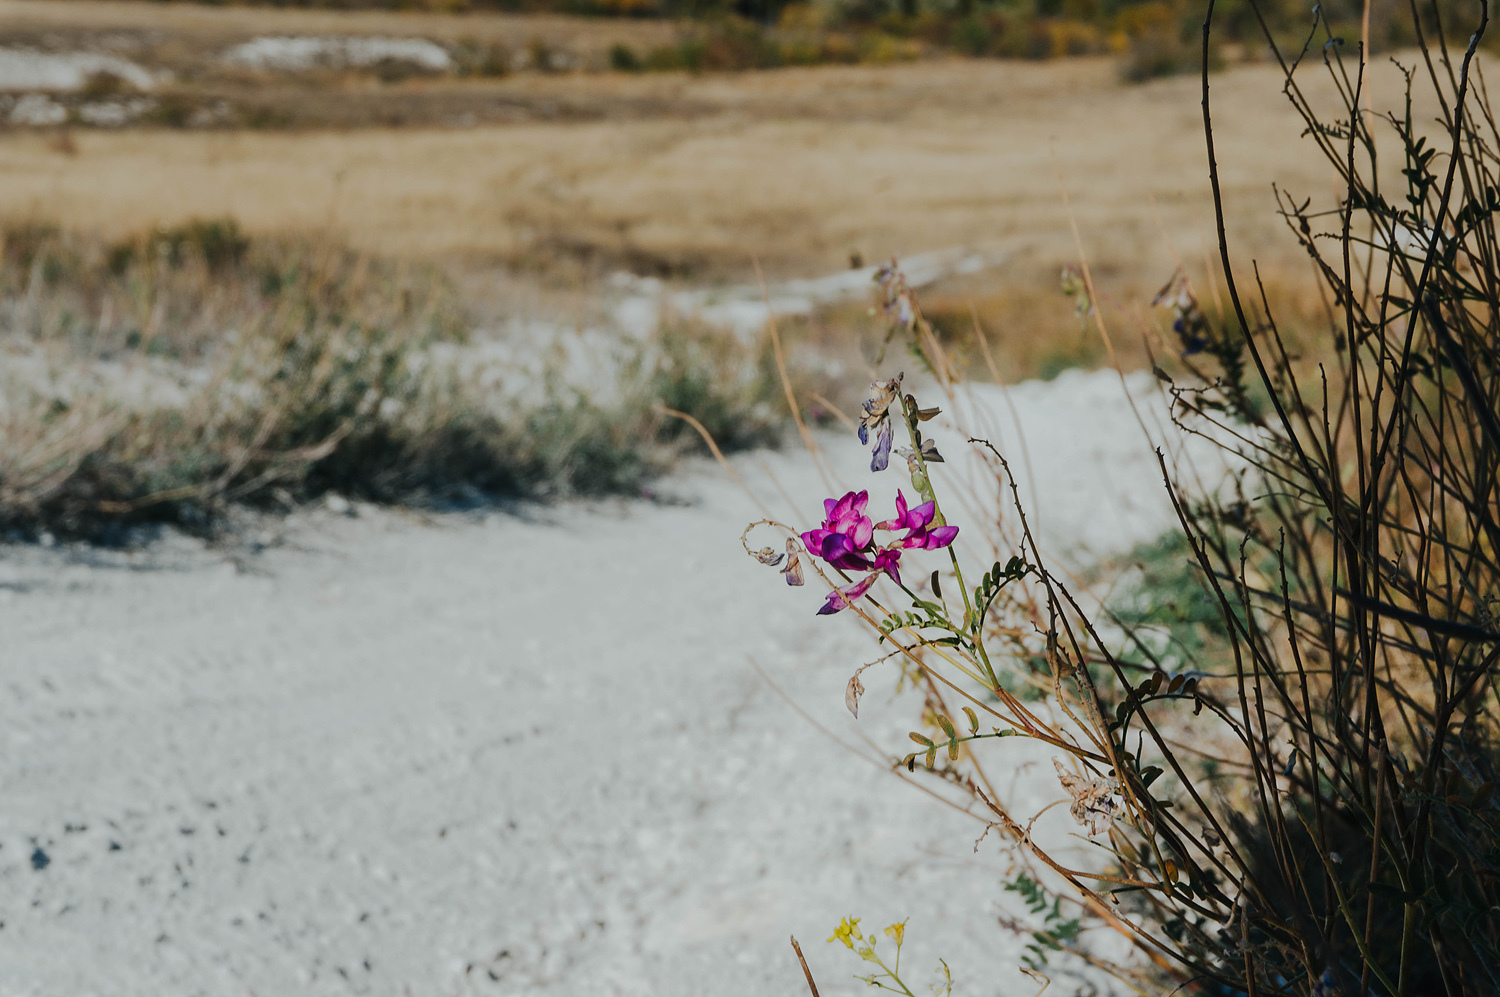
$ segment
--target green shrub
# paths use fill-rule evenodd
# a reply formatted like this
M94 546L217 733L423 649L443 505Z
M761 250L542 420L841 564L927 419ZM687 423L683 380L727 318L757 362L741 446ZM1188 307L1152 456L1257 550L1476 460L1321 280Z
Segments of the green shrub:
M642 62L633 49L623 44L617 43L611 47L609 54L609 61L611 69L621 72L637 72L644 68Z

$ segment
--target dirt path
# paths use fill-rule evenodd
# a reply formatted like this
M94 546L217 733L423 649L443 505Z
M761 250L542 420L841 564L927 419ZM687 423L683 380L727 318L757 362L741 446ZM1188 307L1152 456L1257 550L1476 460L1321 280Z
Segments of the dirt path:
M756 995L797 993L802 986L785 937L802 939L826 994L865 992L852 956L822 941L845 913L883 924L911 916L908 966L927 967L945 956L967 993L1013 992L1014 941L989 916L1006 907L1003 854L969 847L983 826L939 807L832 744L774 694L746 660L753 657L810 713L846 738L861 731L887 746L903 742L912 704L889 701L890 675L874 680L857 728L842 707L842 685L869 645L846 619L813 617L820 592L789 589L738 550L740 526L760 514L715 465L693 464L659 489L688 503L575 505L429 520L366 508L354 519L319 510L292 519L286 544L241 562L172 538L136 555L19 547L0 552L0 961L4 994L527 994ZM1150 500L1151 455L1130 433L1114 375L1070 375L1051 385L1022 385L1014 395L1032 442L1050 541L1126 546L1163 528L1163 510ZM823 491L805 456L759 455L739 462L769 505L783 505L764 473L812 508ZM1059 794L1039 751L1014 748L1012 805L1029 814ZM864 453L843 437L827 441L839 474L858 481Z

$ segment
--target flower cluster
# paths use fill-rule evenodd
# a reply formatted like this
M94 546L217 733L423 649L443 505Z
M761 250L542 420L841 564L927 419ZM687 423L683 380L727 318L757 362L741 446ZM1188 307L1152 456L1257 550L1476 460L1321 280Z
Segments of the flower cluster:
M878 935L873 931L867 935L859 928L860 919L845 917L827 940L830 943L841 943L864 961L872 964L879 969L869 975L855 977L870 986L894 993L912 995L915 991L898 976L907 921L897 922L886 927L882 933L895 943L895 956L892 964L887 964L877 951ZM952 994L952 977L946 962L939 960L943 977L930 988L935 997ZM814 986L813 993L818 993Z
M884 572L900 585L898 565L901 552L906 549L937 550L952 543L958 531L957 527L945 525L934 527L935 503L930 501L909 509L903 493L898 490L895 518L875 524L865 512L868 502L868 491L851 492L838 499L825 499L825 520L822 527L800 534L806 549L835 568L849 572L868 572L862 579L830 592L818 615L836 613L860 598ZM882 546L875 543L875 530L887 532L906 531L906 535Z
M827 939L828 942L840 941L850 949L854 949L854 939L863 939L858 927L860 918L851 919L846 917L842 919L840 925L835 929L834 934Z

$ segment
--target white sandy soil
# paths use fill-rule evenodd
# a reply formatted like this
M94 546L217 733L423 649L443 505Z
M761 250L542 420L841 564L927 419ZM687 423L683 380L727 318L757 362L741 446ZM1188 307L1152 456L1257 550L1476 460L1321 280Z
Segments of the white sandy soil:
M915 712L910 700L891 701L892 673L872 670L858 723L842 707L845 679L875 648L848 618L816 618L817 582L795 591L739 550L741 527L761 514L712 462L700 461L656 486L657 502L585 503L427 518L358 506L354 517L324 509L293 516L281 544L249 557L170 537L139 553L29 547L0 549L0 995L560 994L747 997L807 993L786 937L801 939L824 995L867 993L853 955L824 941L842 914L864 916L866 928L909 917L906 966L921 986L941 954L964 995L1034 993L1015 969L1020 943L995 926L995 913L1022 909L1000 886L1008 864L993 835L974 853L982 824L944 809L833 743L768 687L751 658L818 721L848 739L860 731L898 753ZM1110 373L1015 388L1048 545L1096 556L1150 538L1171 523L1152 458ZM766 469L801 507L803 528L826 491L804 453L737 458L735 465L777 515L790 516ZM1044 751L1007 740L1013 807L1027 814L1062 796ZM824 437L836 473L854 487L871 480L855 440ZM1018 454L1014 427L994 391L982 396L1009 451ZM880 505L898 483L895 467L880 478ZM1075 832L1064 816L1036 833Z
M50 90L55 91L74 91L82 89L91 77L97 74L110 74L139 89L151 89L156 81L148 70L118 57L94 52L43 52L30 49L0 47L0 91Z
M453 68L452 59L444 48L427 40L415 38L398 38L266 36L256 38L232 47L222 56L225 62L258 68L288 71L303 71L320 67L335 68L372 66L387 61L405 63L434 72L445 72Z

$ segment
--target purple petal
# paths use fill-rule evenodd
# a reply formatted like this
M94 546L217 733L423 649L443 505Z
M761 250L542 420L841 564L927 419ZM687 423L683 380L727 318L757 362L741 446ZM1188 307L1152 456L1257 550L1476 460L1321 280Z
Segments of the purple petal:
M935 512L935 502L928 501L911 510L904 521L908 528L919 529L925 528L933 519Z
M828 594L826 604L818 610L816 615L830 615L838 612L864 595L878 577L878 573L872 573L863 579L841 589L834 589Z
M874 566L866 557L856 553L851 553L828 560L831 565L845 571L864 571L869 570Z
M927 533L923 549L930 550L942 548L951 544L956 536L959 528L955 526L942 526L933 529Z
M861 550L868 546L873 539L873 525L871 519L862 516L853 526L850 536L854 547Z
M832 532L824 540L819 554L833 566L848 571L868 570L871 566L870 561L855 550L847 536Z
M784 576L788 586L801 586L805 584L799 558L794 552L781 572Z
M849 537L841 533L829 532L822 537L819 545L815 550L818 555L824 559L830 561L853 554L855 551Z
M907 507L903 492L899 488L896 500L897 513L896 518L876 524L877 529L892 531L906 528Z
M900 554L900 549L883 551L876 557L873 567L878 571L883 569L898 584L900 584L898 565Z
M830 535L830 531L821 528L799 534L807 550L815 554L821 551L824 540Z
M888 420L882 423L872 455L871 466L872 472L881 471L888 467L890 453L893 443L893 428L892 423Z
M830 520L836 522L861 513L868 501L868 495L866 491L857 492L850 491L840 498L829 513ZM838 529L837 527L830 525L830 528Z

